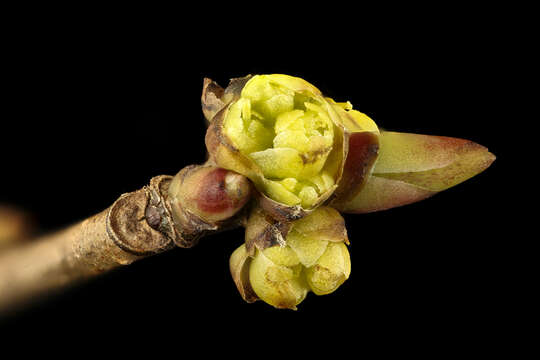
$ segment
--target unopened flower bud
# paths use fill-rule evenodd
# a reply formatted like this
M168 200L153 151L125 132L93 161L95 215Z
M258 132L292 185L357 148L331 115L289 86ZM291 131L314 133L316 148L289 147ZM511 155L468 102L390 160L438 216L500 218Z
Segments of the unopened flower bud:
M321 207L300 220L293 222L289 227L285 227L287 233L284 239L280 239L283 235L279 225L269 220L261 210L255 210L248 221L246 235L246 244L241 246L231 257L231 273L242 296L246 301L253 302L253 295L276 308L294 309L302 301L310 290L319 295L329 294L338 288L350 275L350 260L346 245L348 241L343 219L336 210L326 207Z
M200 234L201 230L215 230L219 224L230 219L241 210L251 197L251 184L247 178L237 173L210 165L185 167L172 179L168 193L168 201L177 231L184 237L189 238L191 234ZM154 219L150 215L149 220Z
M302 272L303 268L293 251L288 247L282 247L277 246L263 251L258 250L250 265L249 277L251 285L258 297L269 304L279 308L283 308L296 309L296 305L303 301L309 289Z
M242 208L249 199L251 186L248 179L241 175L231 171L211 166L196 166L183 171L176 175L171 184L169 190L170 197L194 214L209 222L220 221L229 218Z
M341 243L330 243L322 256L318 259L314 265L306 269L306 279L312 291L318 295L324 295L334 292L350 275L351 269L351 265L349 253L345 244Z

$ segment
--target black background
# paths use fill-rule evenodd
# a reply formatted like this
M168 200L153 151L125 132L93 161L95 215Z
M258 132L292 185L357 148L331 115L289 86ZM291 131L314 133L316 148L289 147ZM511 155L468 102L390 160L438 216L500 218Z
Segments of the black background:
M2 168L0 201L21 206L34 213L43 231L54 230L103 210L121 194L143 187L153 175L176 173L181 167L205 161L204 122L200 107L200 92L204 76L225 85L231 77L262 73L283 73L305 78L335 100L348 100L388 130L465 138L486 146L499 158L487 171L462 184L422 202L383 212L345 217L351 242L352 276L335 294L320 297L310 294L296 312L276 310L263 303L247 304L242 301L228 273L228 257L243 241L241 229L206 238L195 248L174 250L141 261L68 290L1 320L9 332L30 334L91 333L99 337L115 338L121 333L137 332L130 341L167 333L184 345L197 338L235 339L243 344L306 334L325 347L332 341L386 349L440 344L442 350L465 344L489 344L508 316L501 311L510 256L499 236L502 224L498 221L506 196L501 190L507 160L501 109L506 94L500 83L506 78L505 35L495 24L459 13L447 20L438 17L395 23L389 19L371 25L351 15L331 27L317 18L318 29L284 20L273 23L251 21L253 40L227 21L199 20L198 25L186 25L188 14L161 27L148 26L140 17L128 26L106 27L95 19L79 24L77 19L14 28L5 45L1 139Z

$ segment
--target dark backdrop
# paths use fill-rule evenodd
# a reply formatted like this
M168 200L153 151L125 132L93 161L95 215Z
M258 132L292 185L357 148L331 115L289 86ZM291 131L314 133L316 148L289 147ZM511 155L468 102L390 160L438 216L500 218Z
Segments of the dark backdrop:
M178 249L140 261L64 292L40 304L2 320L7 327L45 334L53 323L59 328L79 331L101 323L113 333L119 328L158 334L163 325L171 326L173 335L185 342L205 334L238 336L242 342L253 334L270 339L283 336L266 326L279 325L285 333L305 332L342 341L384 342L391 338L394 346L424 342L471 343L487 331L496 332L505 315L495 316L504 290L506 260L497 220L504 197L500 191L505 160L499 107L506 96L499 86L505 65L500 56L500 34L492 36L464 17L458 30L451 21L438 25L436 20L418 27L403 25L386 34L380 28L368 29L352 21L334 32L322 31L318 36L305 32L293 39L267 31L256 41L238 36L225 26L200 35L201 27L130 33L129 29L101 32L96 24L83 28L49 26L22 32L24 41L12 40L7 46L1 132L2 167L0 201L19 205L34 213L43 231L53 230L93 214L109 206L120 194L140 188L154 175L176 173L182 166L205 161L204 123L199 104L203 77L210 77L225 86L229 78L258 73L282 73L303 77L337 100L349 100L385 129L466 138L487 146L499 158L485 173L425 201L385 212L345 217L351 242L352 276L338 291L328 296L309 295L296 312L275 310L262 302L249 305L242 301L228 273L228 258L243 241L242 229L206 238L194 249Z

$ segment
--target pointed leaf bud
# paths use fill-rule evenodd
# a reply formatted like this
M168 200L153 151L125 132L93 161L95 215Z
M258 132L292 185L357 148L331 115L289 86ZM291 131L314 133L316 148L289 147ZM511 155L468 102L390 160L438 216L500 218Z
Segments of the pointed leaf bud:
M341 211L353 213L363 213L383 210L412 203L426 198L460 183L482 172L492 164L496 157L484 147L471 141L447 137L391 132L381 132L379 137L380 143L380 152L372 173L367 182L360 192L350 199L336 204L336 208Z

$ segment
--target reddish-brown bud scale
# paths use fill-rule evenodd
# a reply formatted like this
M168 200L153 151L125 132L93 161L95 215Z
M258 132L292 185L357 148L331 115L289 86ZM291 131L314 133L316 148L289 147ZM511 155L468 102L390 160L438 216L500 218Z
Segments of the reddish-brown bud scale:
M371 132L360 132L358 133L352 133L349 138L349 149L344 167L342 178L340 181L338 189L334 192L334 199L331 205L337 205L345 202L356 196L366 183L378 155L379 147L378 135Z
M251 195L251 184L246 177L230 171L212 166L192 166L184 169L178 174L174 178L169 189L170 201L173 213L179 223L194 222L201 221L208 224L213 224L230 218L238 212L248 201ZM189 215L190 220L182 221L187 217L186 211L200 219L196 221Z
M214 213L223 211L230 207L232 202L228 197L228 195L225 190L225 177L228 171L218 168L207 174L202 180L200 186L200 192L196 198L198 208L206 212Z
M238 174L217 167L216 169L206 174L199 186L199 193L195 195L195 200L199 209L208 213L226 213L232 210L235 210L243 206L248 199L249 191L249 184L246 178Z

